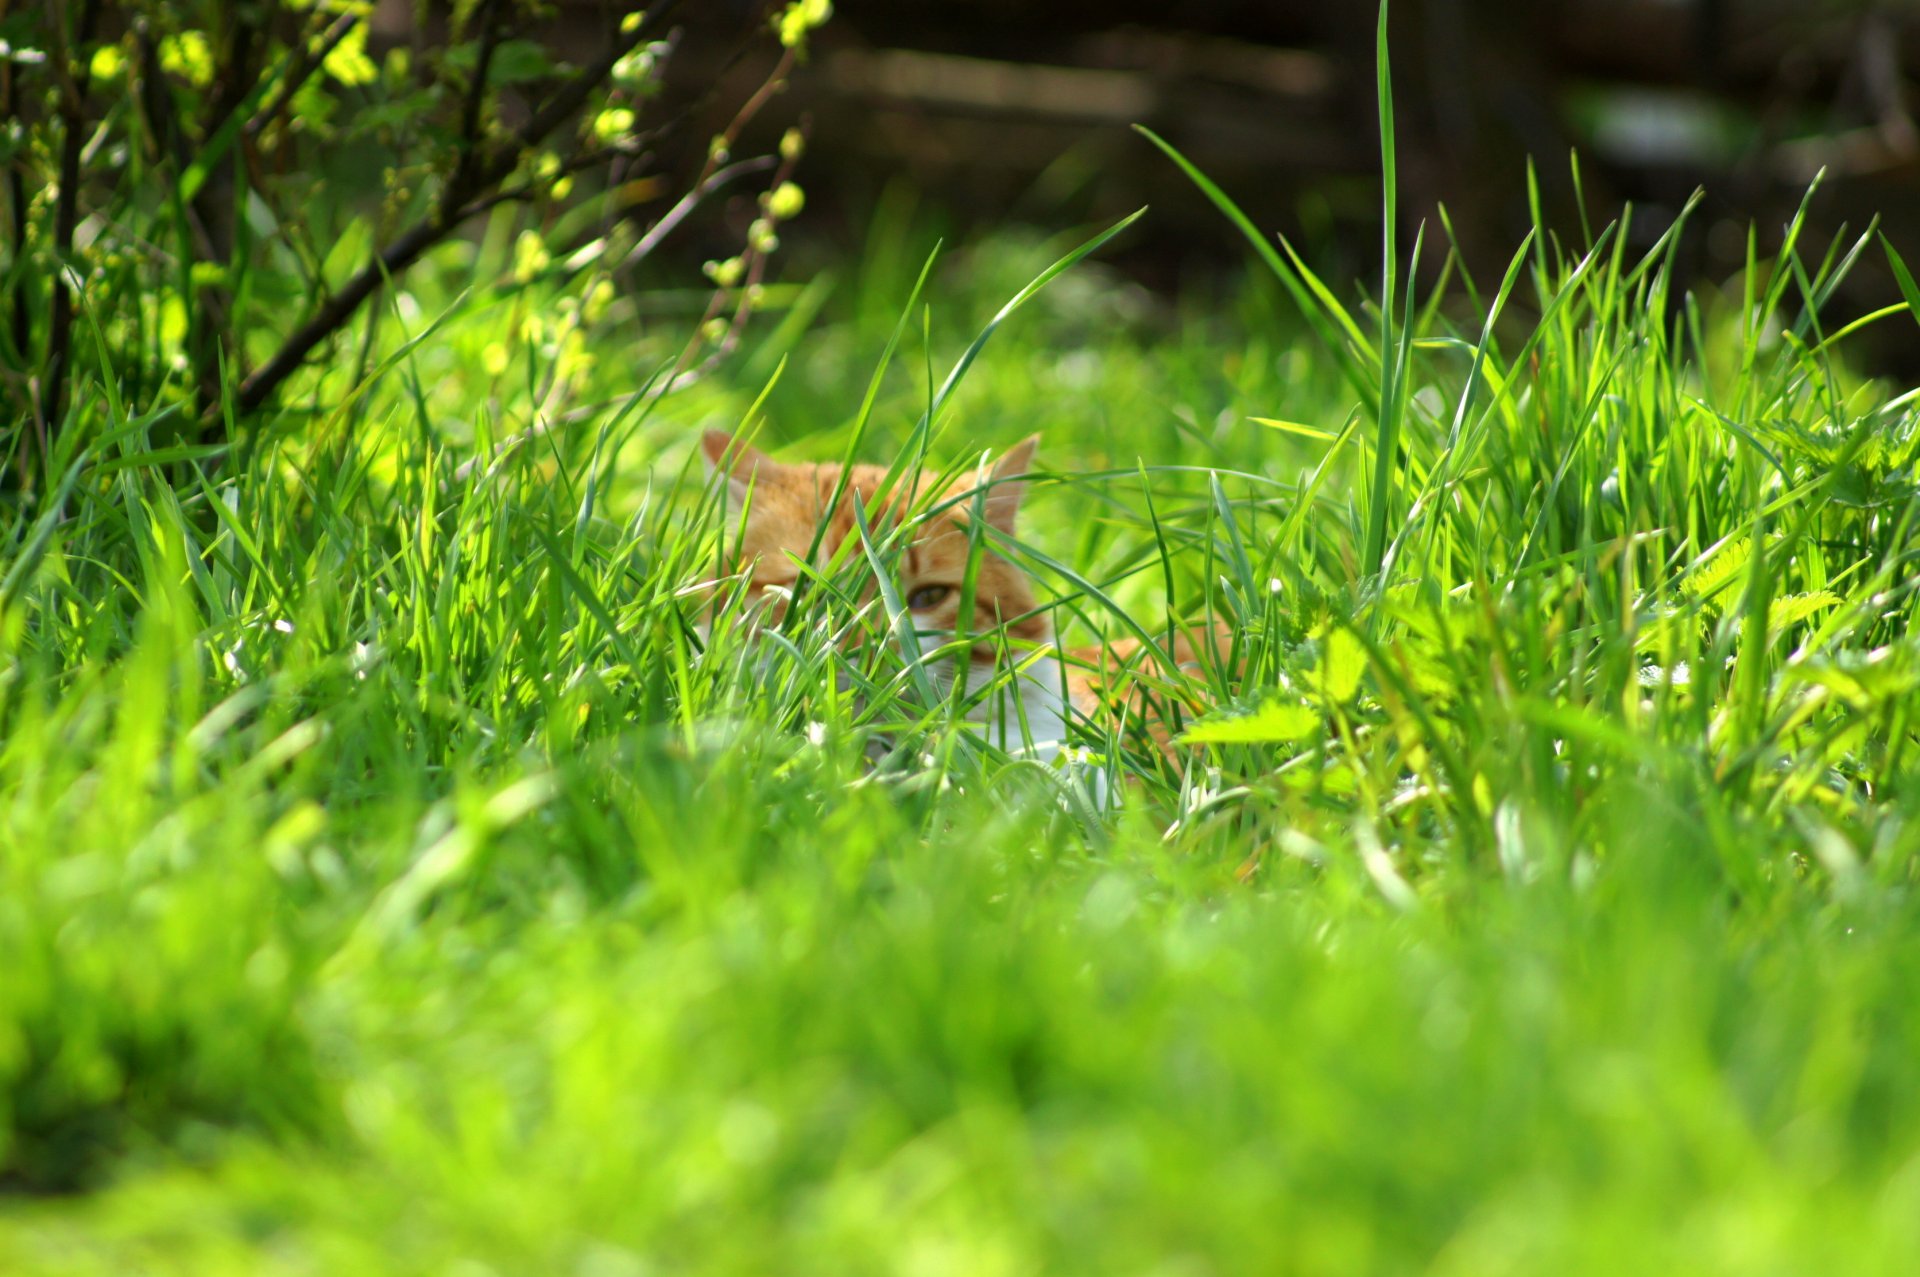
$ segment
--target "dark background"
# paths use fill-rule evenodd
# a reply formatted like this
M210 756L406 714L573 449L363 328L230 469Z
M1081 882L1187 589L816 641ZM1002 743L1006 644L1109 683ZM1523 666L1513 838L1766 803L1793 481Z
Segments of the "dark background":
M1054 232L1153 206L1112 257L1147 285L1166 290L1246 266L1249 250L1169 162L1128 127L1137 121L1164 135L1232 194L1262 229L1284 232L1335 280L1378 277L1379 159L1374 67L1376 7L1363 0L841 0L789 89L757 125L761 146L797 116L810 117L813 141L802 172L810 209L794 232L803 253L855 252L882 191L908 186L953 230L1023 221ZM1578 152L1586 211L1597 226L1632 201L1631 246L1650 246L1696 186L1707 193L1682 244L1680 267L1690 285L1724 282L1741 268L1750 221L1768 253L1820 168L1827 176L1811 209L1811 253L1816 257L1843 226L1856 236L1875 215L1902 255L1920 262L1920 139L1909 106L1920 62L1920 0L1395 0L1391 29L1405 232L1446 205L1463 252L1479 274L1498 274L1529 225L1527 156L1534 157L1546 220L1568 242L1582 237L1570 155ZM685 136L699 147L771 67L777 48L746 37L764 6L754 0L692 0L671 69L671 94L711 115ZM1920 372L1920 343L1911 327L1879 323L1855 350L1888 371ZM1849 315L1899 298L1876 245L1833 305ZM562 6L599 30L596 5Z

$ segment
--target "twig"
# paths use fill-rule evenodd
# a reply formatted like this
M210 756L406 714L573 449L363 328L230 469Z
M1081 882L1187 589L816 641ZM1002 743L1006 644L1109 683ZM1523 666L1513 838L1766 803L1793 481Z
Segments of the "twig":
M287 77L273 99L243 126L248 140L257 140L290 105L299 91L324 63L326 58L343 42L360 19L357 14L347 13L337 18L321 36L319 49L309 51L308 42L303 40L300 53L288 71Z
M24 261L27 255L28 200L24 170L25 158L24 149L12 157L8 167L8 190L10 226L14 239L14 261ZM30 365L31 319L24 278L16 278L9 284L12 306L10 334L14 348L23 367ZM0 69L0 119L15 120L18 108L17 68L9 59ZM0 0L0 17L4 17L10 7L6 0Z
M140 69L140 91L144 100L142 111L158 155L171 159L176 174L183 174L190 166L192 157L170 95L166 89L157 47L148 24L141 20L134 24ZM195 242L182 245L186 263L196 260L213 260L215 253L212 238L192 203L182 207L184 226ZM182 292L184 297L187 287L183 274Z
M73 303L73 291L65 276L78 221L81 152L85 143L84 108L91 75L90 63L74 63L73 49L90 43L99 12L99 0L83 0L72 47L67 41L59 0L48 0L49 18L54 37L56 72L62 79L59 112L63 130L54 231L55 274L49 324L47 375L39 411L44 448L50 447L64 408L70 350Z
M244 413L255 410L300 366L316 347L333 335L387 277L404 271L457 227L482 193L505 177L526 154L583 105L591 92L610 75L615 64L647 37L678 8L681 0L659 0L631 30L618 33L607 51L552 96L517 133L511 146L495 149L485 158L454 172L431 213L402 232L303 323L261 367L242 381L237 402Z
M627 146L606 146L579 153L565 161L557 168L511 187L505 187L468 203L456 214L460 220L466 220L501 204L536 199L550 194L553 184L558 178L603 165L628 160L636 161L645 157L646 152Z
M655 75L664 74L662 67L671 62L678 50L678 31L668 33L666 39L655 43L659 51L654 63ZM608 191L619 190L628 182L629 162L623 158L616 158L609 166L607 180ZM603 239L611 234L620 213L615 200L607 200L603 204L598 237ZM664 123L649 130L638 139L650 143L655 142L677 123L679 119L670 119ZM645 156L644 151L635 157L633 163L636 167Z
M533 425L501 442L486 460L487 464L510 449L550 433L561 426L574 424L576 417L562 413L559 417L541 416ZM709 194L739 176L772 168L775 160L769 156L739 162L711 175L701 192ZM557 383L560 365L558 359L549 367L545 377L534 395L534 407L536 411L544 406ZM679 205L666 216L683 219L692 208L687 198L683 198L684 212ZM651 392L650 398L656 399L673 387L670 379L661 381L658 391ZM455 477L463 480L479 457L460 467ZM636 260L630 256L626 262Z
M457 156L451 184L459 184L480 148L480 118L490 66L499 40L501 24L498 20L499 0L485 0L485 6L481 16L482 28L481 44L472 78L463 103Z
M189 278L185 298L194 315L188 331L189 358L193 366L197 409L202 422L221 419L222 353L239 362L239 343L232 340L232 291L214 275L205 283ZM279 5L270 1L253 15L239 9L229 15L214 83L216 87L200 134L205 145L236 124L244 104L260 85L262 72L256 65L256 41ZM203 260L221 267L232 265L238 172L237 154L246 148L230 145L206 168L204 180L190 202L204 232L207 248Z
M703 181L722 161L725 151L730 151L744 129L772 97L784 86L786 77L794 64L795 54L792 48L784 50L776 65L753 95L741 106L721 136L724 150L711 152L701 175Z
M693 348L689 346L672 375L663 382L662 395L681 389L708 375L737 348L752 310L752 298L765 273L770 254L750 244L746 253L747 265L745 277L738 286L737 300L727 331L698 365L688 368L686 364ZM785 155L769 184L769 190L777 190L796 170L799 156ZM700 329L724 311L728 289L718 287L699 323ZM799 126L804 134L808 126L804 118Z
M619 265L624 267L636 264L647 256L708 197L741 177L773 168L776 162L773 156L762 156L733 163L712 172L701 182L686 194L651 227L622 259Z
M670 230L690 213L715 176L724 171L719 167L742 131L784 85L795 59L794 50L786 48L770 73L734 116L711 152L692 193L677 203L623 260L623 265L633 264L652 251ZM765 271L765 253L750 245L745 255L748 263L747 276L739 291L738 302L727 333L705 359L691 369L687 366L695 347L691 342L677 361L673 372L662 381L658 395L662 396L692 383L709 373L736 348L751 309L751 298ZM698 325L702 329L724 309L728 289L717 287ZM769 189L775 189L793 173L797 157L783 157Z

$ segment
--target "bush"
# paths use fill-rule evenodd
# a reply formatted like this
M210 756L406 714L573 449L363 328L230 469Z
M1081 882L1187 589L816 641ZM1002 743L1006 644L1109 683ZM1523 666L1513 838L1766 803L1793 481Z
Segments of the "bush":
M567 64L546 37L550 8L533 0L473 0L453 5L444 30L376 56L367 32L373 7L358 0L319 0L288 6L239 0L87 0L17 13L0 22L7 259L0 289L0 400L12 425L0 427L0 453L15 484L44 493L93 415L88 402L117 393L128 410L152 412L160 441L153 461L217 463L238 440L237 428L277 401L290 412L302 372L345 337L356 351L309 401L311 415L365 379L382 313L370 303L386 283L502 205L527 208L523 270L559 265L589 297L631 270L714 191L752 176L768 180L762 210L738 258L718 265L710 318L747 310L778 224L804 202L791 178L803 141L793 132L774 155L735 159L739 132L770 98L829 6L817 0L782 5L759 30L787 47L765 88L745 101L695 173L656 173L661 142L689 116L661 105L662 67L674 50L676 1L611 6L604 45L590 62ZM641 174L681 197L630 209L621 184ZM707 344L724 347L738 324L707 330Z
M0 815L0 1179L44 1190L87 1183L104 1157L152 1138L175 1142L208 1123L322 1129L330 1106L296 1005L322 953L302 937L324 926L333 776L367 769L309 709L320 700L344 711L365 689L340 658L338 596L305 589L336 547L308 545L280 562L289 575L265 594L234 577L312 515L277 503L272 483L216 491L210 473L261 473L234 453L277 422L312 440L392 358L381 325L406 322L406 296L382 308L375 296L430 254L475 256L459 237L483 215L513 247L510 286L565 287L574 298L551 327L557 380L578 372L585 330L603 320L614 286L712 194L744 178L764 179L763 216L736 262L719 267L708 316L734 322L681 350L665 382L728 350L774 244L773 224L799 211L797 132L775 154L736 160L729 149L770 90L747 102L649 223L621 203L618 183L649 166L668 120L659 92L675 3L617 7L597 59L569 66L539 37L544 6L507 0L455 5L444 41L374 56L365 3L85 3L30 7L0 23L7 259L0 281L0 454L17 495L0 593L0 792L30 796ZM787 45L768 88L778 85L824 5L789 5L749 35ZM99 577L66 554L117 565Z

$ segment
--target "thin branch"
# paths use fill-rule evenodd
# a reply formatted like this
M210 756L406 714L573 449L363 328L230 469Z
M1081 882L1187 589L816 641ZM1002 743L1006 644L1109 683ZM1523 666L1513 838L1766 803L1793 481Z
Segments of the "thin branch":
M654 64L656 75L662 75L677 53L680 34L677 30L669 33L663 41L656 42L657 54ZM629 179L629 162L623 158L616 158L608 167L607 186L610 191L623 188ZM616 201L610 199L603 202L598 238L605 238L610 235L619 216L619 209ZM655 143L680 121L676 118L671 118L635 137L635 143ZM640 153L632 162L635 168L647 157Z
M609 76L618 61L649 36L678 8L681 0L659 0L631 30L618 33L607 51L559 90L523 125L510 146L494 149L487 158L454 172L431 213L402 232L288 337L277 352L242 382L237 401L242 412L254 411L304 362L314 349L333 335L389 276L398 275L456 229L475 200L509 174L523 157L584 104L591 92Z
M324 64L325 60L347 37L360 20L358 14L346 13L337 18L321 36L318 49L311 49L308 41L302 41L301 50L289 70L280 90L243 128L248 140L257 140L291 104L298 92Z
M461 208L455 216L460 221L468 220L501 204L534 200L551 195L553 183L559 178L607 164L644 159L647 152L627 146L609 146L596 148L576 155L563 162L558 168L510 187L503 187L489 194L478 197ZM759 167L771 167L772 160L768 159L764 163L756 162Z
M737 142L739 135L772 97L782 89L795 61L795 51L787 47L767 77L753 95L738 110L722 136L725 149L730 150ZM720 162L720 153L710 153L707 168L702 174L703 178Z
M470 142L478 140L481 109L484 103L490 67L500 40L502 25L500 21L500 0L484 0L481 15L481 44L463 105L460 133L463 139Z
M741 177L776 168L774 156L761 156L731 164L712 173L702 185L686 195L650 230L651 244L645 245L648 252L677 224L688 216L701 200ZM490 466L511 450L584 418L584 414L568 413L538 418L534 425L501 441L484 457L471 458L456 470L455 479L462 482L478 465ZM646 390L648 397L655 400L707 369L707 364L695 373L663 378L657 387ZM536 406L543 405L554 386L558 363L551 369L535 397ZM645 254L630 253L620 265L629 265ZM532 195L531 190L515 194Z
M651 227L622 259L619 265L623 267L635 265L646 257L707 198L741 177L772 169L776 162L774 156L761 156L731 164L710 173L704 181L688 192Z
M27 148L23 147L10 158L7 177L10 229L14 239L14 261L23 261L27 256L29 206L25 174ZM30 366L32 333L30 311L24 272L11 279L8 288L12 301L10 337L22 367ZM12 60L7 60L0 68L0 119L18 120L18 68ZM10 7L6 0L0 0L0 15L4 17Z
M245 103L264 82L255 60L263 27L272 21L278 5L269 1L256 13L237 7L226 15L219 63L215 67L214 90L200 135L206 146L236 124ZM203 420L215 419L220 413L223 352L239 365L239 345L231 340L231 289L217 282L195 282L190 276L185 296L193 317L188 329L188 353L194 372L196 406ZM205 233L208 249L203 260L226 268L232 261L236 212L237 153L245 148L228 145L206 169L206 176L190 203Z
M459 135L458 151L452 183L459 183L465 170L472 164L480 146L481 115L490 67L500 36L502 25L499 20L500 0L487 0L481 16L482 28L481 43L474 71L463 104Z
M330 295L308 321L298 328L267 362L242 382L238 403L243 412L253 411L302 363L311 351L340 328L388 276L403 272L448 232L436 216L415 223L380 252L375 262L363 268L337 292Z
M619 33L610 49L600 59L559 89L522 128L517 136L517 147L505 157L504 162L496 161L498 169L495 180L511 170L520 153L533 149L549 134L582 106L591 92L609 77L617 63L653 33L681 5L681 0L664 0L645 10L642 20L630 31Z
M171 161L176 174L184 173L190 166L192 157L186 136L165 83L165 75L160 63L157 46L148 23L143 18L135 24L142 112L157 155ZM183 244L182 272L192 260L213 260L215 253L213 241L196 208L189 203L182 208L185 231L194 238L192 244ZM186 294L187 286L183 273L182 296Z
M674 372L664 383L662 394L682 389L708 375L737 348L752 311L752 299L765 274L771 255L750 243L745 255L747 263L745 278L738 287L735 307L727 329L712 351L697 366L687 367L692 345L684 352ZM800 152L784 156L768 187L769 191L776 190L792 177L797 168ZM722 312L729 289L717 288L698 326L702 328ZM804 118L799 126L804 134L809 126Z
M47 0L55 47L55 71L62 81L59 111L63 132L53 242L56 267L49 325L47 372L39 413L49 447L65 405L74 299L65 271L78 224L81 151L85 145L84 110L91 74L90 62L75 62L73 51L91 42L99 11L99 0L84 0L71 47L67 41L59 0Z

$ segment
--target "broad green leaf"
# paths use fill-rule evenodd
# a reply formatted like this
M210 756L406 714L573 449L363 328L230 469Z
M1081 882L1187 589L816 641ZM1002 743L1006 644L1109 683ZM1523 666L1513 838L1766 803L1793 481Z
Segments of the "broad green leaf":
M1315 672L1315 683L1328 699L1337 703L1344 703L1354 698L1367 665L1366 652L1350 630L1340 628L1330 632L1323 641L1321 657Z
M1309 706L1295 702L1272 700L1252 711L1211 715L1195 723L1180 740L1185 744L1245 744L1291 742L1304 739L1316 731L1320 722L1320 714Z
M1680 581L1680 589L1694 599L1705 600L1717 593L1742 571L1752 557L1753 549L1751 537L1740 537L1726 543L1695 564Z
M1821 610L1839 605L1842 600L1831 591L1818 591L1809 593L1785 596L1772 601L1768 613L1768 629L1770 633L1776 633L1807 618Z

